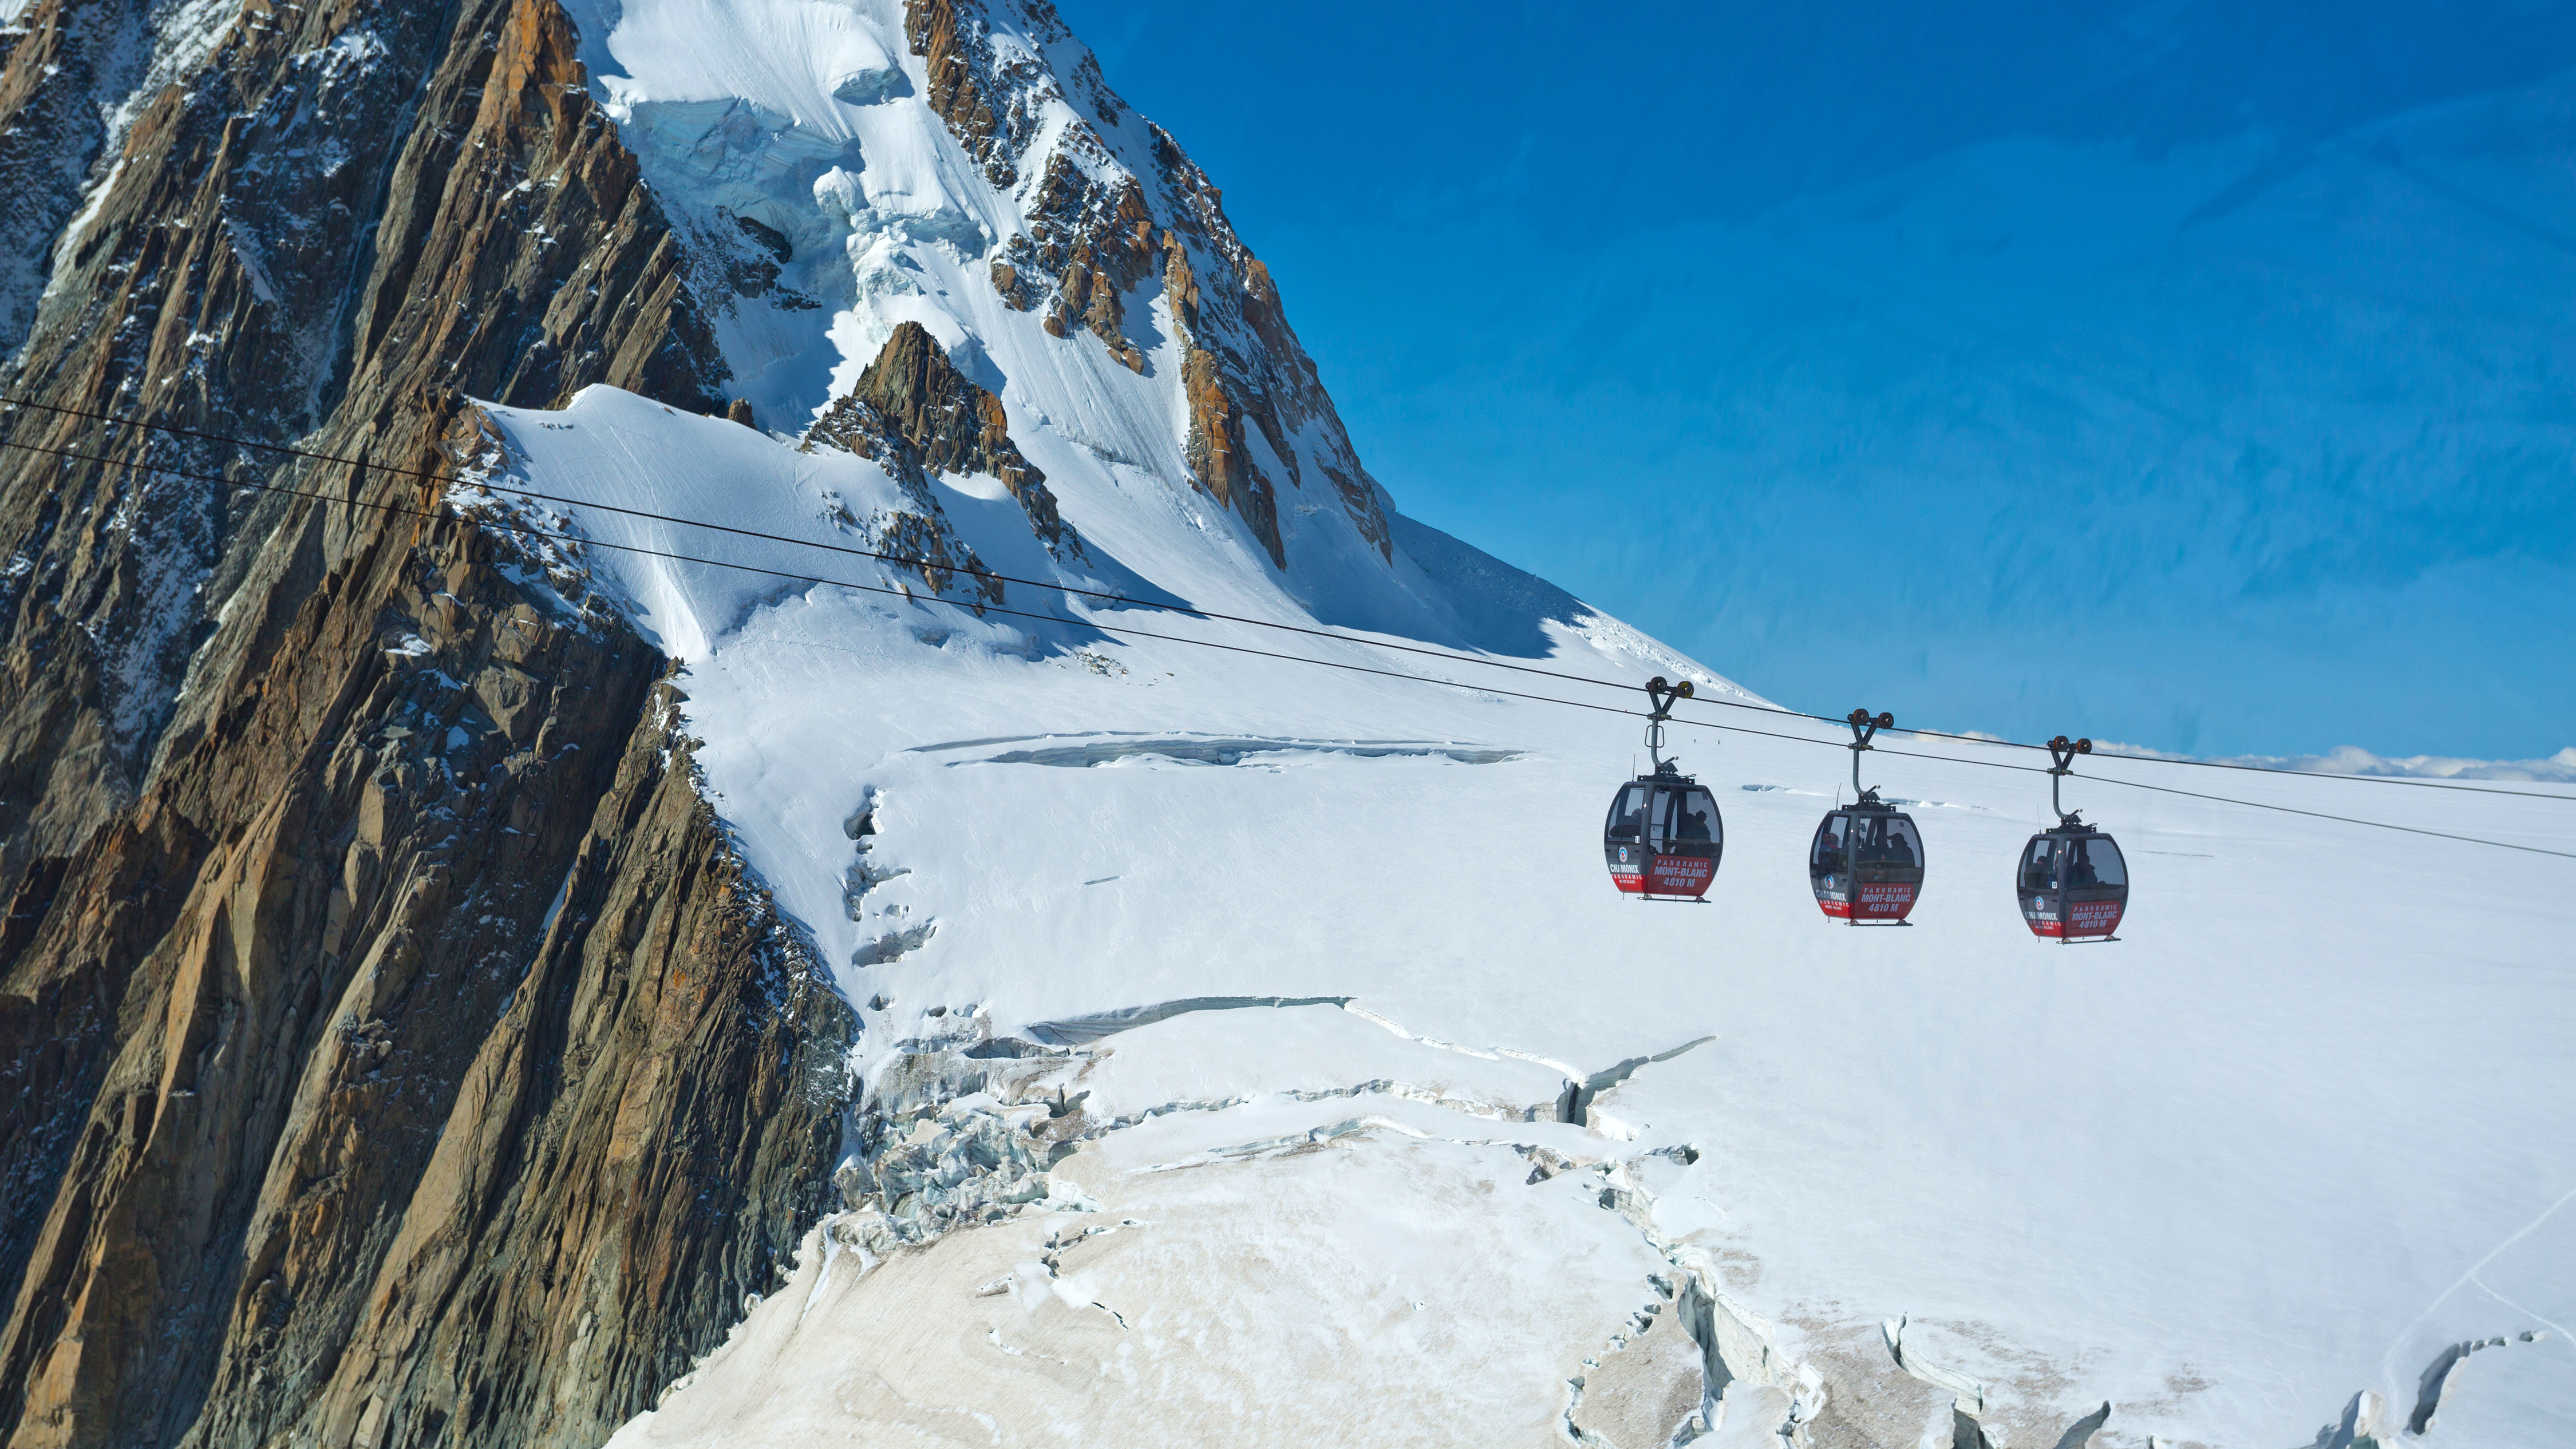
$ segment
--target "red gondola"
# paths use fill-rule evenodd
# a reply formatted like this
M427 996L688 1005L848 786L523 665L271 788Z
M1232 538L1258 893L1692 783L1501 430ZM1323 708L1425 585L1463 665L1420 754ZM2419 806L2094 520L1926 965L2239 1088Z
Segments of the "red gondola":
M1655 769L1618 788L1605 824L1604 859L1617 890L1644 899L1703 899L1718 867L1723 849L1723 821L1712 793L1660 755L1664 725L1674 701L1692 696L1690 681L1670 685L1659 675L1646 686L1655 707L1649 718L1648 746Z
M2082 822L2078 812L2064 812L2058 791L2075 755L2091 753L2090 739L2071 741L2061 735L2048 742L2052 757L2052 806L2059 816L2058 826L2033 835L2021 855L2016 875L2016 895L2022 915L2034 936L2067 944L2082 940L2110 941L2124 914L2129 891L2124 859L2112 835Z
M1855 803L1827 813L1810 845L1811 888L1825 916L1854 925L1904 925L1919 897L1925 874L1925 855L1919 831L1909 815L1880 800L1875 788L1860 785L1860 758L1878 729L1893 726L1892 714L1854 710L1847 720L1854 732L1852 752Z

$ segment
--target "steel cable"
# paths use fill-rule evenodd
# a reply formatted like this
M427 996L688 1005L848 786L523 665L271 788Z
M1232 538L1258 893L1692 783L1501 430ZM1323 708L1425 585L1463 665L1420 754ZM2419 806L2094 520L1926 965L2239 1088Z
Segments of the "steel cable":
M1093 590L948 565L929 560L780 535L581 500L469 478L339 456L104 413L0 395L0 407L20 406L278 453L305 460L343 465L449 485L459 484L524 497L778 543L814 548L922 569L934 569L1127 606L1162 610L1197 618L1233 623L1627 691L1637 686L1448 651L1395 643ZM1209 647L1228 651L1470 690L1643 718L1642 711L1460 683L1431 676L1368 667L1105 624L1086 618L1080 622L1101 632ZM429 518L444 518L447 514L229 478L225 476L2 439L0 447L144 471L231 487ZM590 546L902 598L921 603L925 596L897 589L550 532L523 525L479 519L478 524L563 543ZM2275 775L2403 785L2471 793L2566 801L2576 796L2387 777L2276 769L2211 761L2177 760L2153 756L2102 756L2148 763L2195 765ZM2086 776L2119 784L2223 802L2552 855L2570 854L2401 826L2154 786L2107 776ZM1846 748L1846 744L1674 715L1673 722L1711 729ZM1900 734L2036 751L2046 747L2008 740L1930 730L1897 730ZM1843 719L1770 706L1694 698L1693 703L1707 703L1835 725L1846 724ZM986 613L1065 623L1059 616L947 599L934 592L926 600ZM1891 754L2043 773L2039 768L1886 749Z

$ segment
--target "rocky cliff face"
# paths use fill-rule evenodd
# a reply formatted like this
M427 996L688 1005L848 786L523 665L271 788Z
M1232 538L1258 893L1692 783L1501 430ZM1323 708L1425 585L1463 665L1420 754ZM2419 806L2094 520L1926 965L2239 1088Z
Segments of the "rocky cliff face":
M579 60L585 39L558 0L333 1L224 10L207 0L36 0L0 40L0 335L15 352L0 383L0 1322L0 1445L595 1444L722 1338L820 1209L851 1132L844 1067L857 1019L730 842L698 784L669 662L592 588L579 545L529 543L438 481L502 446L472 399L549 409L594 382L752 423L727 359L751 318L851 304L817 259L866 255L855 300L922 294L895 249L813 231L867 224L914 247L975 246L972 275L1044 345L1097 350L1122 386L1168 388L1165 477L1213 496L1284 566L1283 496L1321 474L1382 562L1386 512L1215 189L1159 130L1140 130L1077 45L1062 79L1045 55L1068 35L1044 5L908 0L899 27L921 69L870 70L834 84L853 107L919 97L1020 231L867 202L845 170L843 219L670 200ZM991 476L1058 561L1087 557L979 363L907 319L804 439L877 459L918 508L876 520L876 547L918 558L925 583L988 604L1004 595L939 511L932 476Z
M603 381L703 411L724 379L668 222L584 87L567 18L550 0L248 8L231 20L45 0L24 15L0 83L0 175L20 180L0 227L50 269L8 292L18 353L5 390L26 401L0 422L0 891L0 1440L9 1444L596 1443L723 1334L815 1211L840 1147L848 1011L743 866L696 788L657 652L584 592L578 561L527 553L450 512L427 479L486 444L461 393L541 406ZM373 467L284 459L219 438L286 441ZM195 436L98 421L96 412L197 430Z
M51 277L10 383L15 396L262 440L304 439L331 453L368 450L426 385L535 405L601 380L695 407L712 396L713 349L678 278L675 245L633 162L579 87L567 21L553 4L491 1L463 9L338 5L246 13L185 77L144 96L60 95L88 71L54 65L49 37L90 23L61 0L41 0L10 60L0 96L24 104L0 117L0 174L52 145L44 120L62 105L113 100L132 115L109 170L55 242ZM178 677L281 508L151 468L294 480L306 475L229 445L23 409L6 418L11 449L0 461L0 652L0 798L12 803L0 864L14 874L36 856L65 855L135 795L173 711Z
M660 658L597 610L509 580L541 563L426 505L412 513L312 508L266 551L249 588L292 609L217 638L196 682L228 699L159 770L137 807L66 862L14 968L7 1058L25 1072L19 1101L58 1104L26 1137L61 1158L0 1349L18 1443L439 1442L592 1442L652 1397L773 1275L838 1148L845 1009L729 853L652 689ZM84 1050L49 1042L73 1003L100 1003ZM20 1158L11 1177L31 1184L50 1163Z
M1287 562L1279 515L1283 487L1304 488L1307 466L1321 474L1363 539L1384 557L1391 551L1382 494L1356 458L1328 395L1285 319L1276 286L1224 215L1221 192L1160 127L1150 125L1151 163L1134 168L1120 161L1097 126L1117 126L1130 115L1086 52L1067 78L1030 58L1001 54L988 15L950 0L905 0L906 36L933 76L932 103L953 135L986 165L987 180L1005 189L1025 173L1040 176L1029 206L1029 228L1000 243L990 267L992 286L1013 309L1041 311L1047 332L1061 338L1087 332L1130 370L1144 370L1145 356L1129 335L1126 312L1141 283L1157 279L1178 333L1187 421L1186 461L1196 485L1244 518L1278 566ZM1012 6L1017 32L1040 51L1072 39L1050 5ZM1084 119L1044 132L1036 121L1049 103L1063 103Z

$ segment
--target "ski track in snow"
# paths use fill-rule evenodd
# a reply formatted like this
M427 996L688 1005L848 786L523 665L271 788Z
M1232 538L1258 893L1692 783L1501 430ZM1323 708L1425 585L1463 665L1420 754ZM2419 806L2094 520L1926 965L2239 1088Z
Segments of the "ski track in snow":
M2576 1196L2576 1189L2571 1189L2489 1251L2455 1282L2438 1296L2392 1340L2389 1355L2383 1358L2383 1375L2393 1376L2396 1368L2395 1352L2406 1337L2438 1308L2441 1303L2463 1287L2474 1286L2515 1311L2548 1325L2576 1348L2576 1338L2563 1325L2509 1300L2481 1280L2480 1273L2499 1256L2539 1228Z

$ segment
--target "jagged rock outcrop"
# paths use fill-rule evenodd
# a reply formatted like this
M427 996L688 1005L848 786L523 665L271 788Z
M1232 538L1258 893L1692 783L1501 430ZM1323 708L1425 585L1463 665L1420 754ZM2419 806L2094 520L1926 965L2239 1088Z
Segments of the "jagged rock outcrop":
M1025 110L1014 110L1005 91L1002 110L997 113L991 81L994 64L991 48L979 24L962 24L955 0L907 0L905 19L908 44L913 54L924 59L930 83L927 100L982 167L989 183L1007 190L1019 178L1010 158L1022 148L1029 124Z
M1025 459L1008 435L1007 415L998 397L966 378L921 323L901 322L852 391L820 419L812 432L877 457L877 452L860 446L861 438L877 439L905 473L989 473L1036 509L1053 510L1052 498L1044 490L1044 475Z
M1007 304L1020 311L1036 307L1038 289L1021 280L1023 273L1054 279L1054 289L1042 325L1054 337L1069 338L1076 329L1091 332L1122 363L1137 373L1145 369L1145 355L1125 333L1124 296L1153 273L1159 235L1136 179L1121 175L1114 183L1092 176L1061 152L1050 157L1033 205L1029 233L1014 236L992 267L993 282Z
M921 552L896 546L893 529L887 533L886 551L934 559L932 588L944 588L947 569L980 569L962 543L956 543L926 479L932 474L989 475L1000 481L1026 512L1032 530L1052 552L1082 558L1080 539L1063 519L1042 474L1009 438L1007 413L1000 399L960 372L934 338L919 322L901 322L850 393L835 403L808 430L806 448L825 443L878 461L924 512L910 520ZM978 579L992 602L1004 597L999 580Z
M1362 467L1326 392L1288 324L1268 271L1238 238L1223 211L1221 193L1160 127L1152 127L1152 174L1139 176L1122 167L1094 124L1117 127L1129 114L1087 56L1064 84L1033 57L1004 54L978 0L905 0L912 51L930 62L934 107L958 142L985 164L987 180L1007 190L1035 172L1029 231L1001 241L988 268L994 290L1013 309L1042 311L1046 330L1063 339L1087 334L1133 371L1150 365L1127 325L1131 300L1158 281L1176 327L1189 423L1185 457L1199 487L1241 515L1278 565L1287 558L1279 520L1280 488L1303 489L1308 466L1321 473L1359 533L1385 557L1391 547L1382 492ZM1049 5L997 0L1041 47L1071 37ZM1086 119L1046 132L1030 120L1050 100L1061 100Z
M855 1023L701 800L652 647L586 595L582 576L451 513L431 476L491 444L458 391L540 406L606 381L700 412L720 408L723 372L669 223L585 88L569 23L553 0L249 7L187 53L165 46L131 74L65 62L126 7L38 0L0 75L0 178L24 174L50 115L141 85L116 134L62 140L81 222L30 184L0 226L27 229L51 267L4 390L29 401L0 420L0 1058L0 1444L596 1443L718 1339L817 1211L842 1138L841 1065ZM283 459L217 437L286 441L374 466ZM199 438L98 421L90 411L200 430Z

